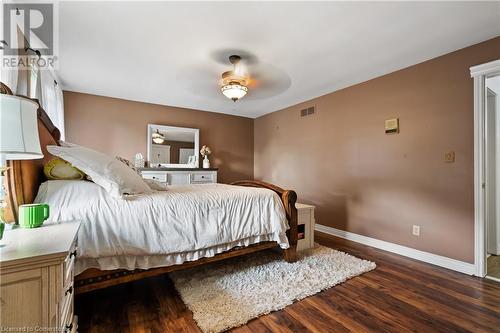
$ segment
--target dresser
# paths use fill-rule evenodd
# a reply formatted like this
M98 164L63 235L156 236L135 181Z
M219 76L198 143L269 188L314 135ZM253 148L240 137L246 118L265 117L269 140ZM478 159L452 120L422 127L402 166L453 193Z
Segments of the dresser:
M315 206L300 203L296 203L295 207L296 206L298 218L298 231L299 239L297 245L297 250L299 251L307 249L314 247L314 235L315 223L314 212Z
M0 328L7 331L38 332L77 332L77 319L73 313L74 292L73 281L73 268L77 252L77 233L80 226L80 222L65 222L54 224L46 224L38 228L30 229L17 228L5 230L4 236L0 243L0 313Z
M208 168L210 169L202 168L141 168L139 170L143 178L156 180L167 185L175 185L200 184L217 183L217 176L218 168Z

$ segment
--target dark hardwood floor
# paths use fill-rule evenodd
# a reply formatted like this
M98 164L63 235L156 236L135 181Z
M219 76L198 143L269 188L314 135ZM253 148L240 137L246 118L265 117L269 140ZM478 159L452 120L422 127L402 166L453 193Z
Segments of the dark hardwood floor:
M375 270L293 304L284 309L253 320L246 325L231 331L240 333L277 332L429 332L500 332L500 283L472 277L352 242L316 232L316 242L378 263ZM91 332L200 332L193 319L191 313L184 305L167 276L161 276L76 296L76 313L79 317L79 333Z

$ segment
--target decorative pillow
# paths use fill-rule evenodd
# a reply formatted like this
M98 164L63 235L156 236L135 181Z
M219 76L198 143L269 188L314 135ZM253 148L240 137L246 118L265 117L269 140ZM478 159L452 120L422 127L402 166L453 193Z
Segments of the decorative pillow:
M140 175L141 175L139 170L136 169L132 163L132 162L127 159L123 158L119 156L116 156L116 159L123 163L135 172Z
M166 184L156 180L152 179L143 179L145 183L149 186L151 190L158 191L167 191L167 187ZM116 155L116 159L128 166L130 168L139 175L141 175L140 171L135 168L131 161L128 160L124 158L117 156Z
M151 179L144 179L144 180L151 190L156 191L168 191L168 189L166 183L161 182L157 180Z
M52 158L44 167L44 173L48 179L53 180L80 180L85 179L86 174L77 168L76 168L66 161L59 158Z
M50 153L61 158L70 163L75 167L81 170L92 178L92 181L104 188L112 197L121 197L128 195L147 193L151 193L152 191L139 175L132 170L123 163L112 157L88 148L77 145L73 145L66 147L48 145L47 149Z

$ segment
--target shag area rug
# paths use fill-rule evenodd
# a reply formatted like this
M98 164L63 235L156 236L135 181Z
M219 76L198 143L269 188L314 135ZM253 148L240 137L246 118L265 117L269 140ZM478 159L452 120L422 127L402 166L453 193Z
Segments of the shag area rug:
M231 259L206 266L170 273L176 288L187 307L192 311L194 319L204 332L219 332L242 325L254 318L281 309L294 302L336 285L356 276L374 269L376 265L372 262L360 259L351 255L318 245L314 248L300 253L298 262L288 263L282 260L282 254L272 251L264 251L243 257Z

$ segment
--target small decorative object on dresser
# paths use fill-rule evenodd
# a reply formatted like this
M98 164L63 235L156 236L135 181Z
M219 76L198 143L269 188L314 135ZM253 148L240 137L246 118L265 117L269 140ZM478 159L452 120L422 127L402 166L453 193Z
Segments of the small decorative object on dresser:
M314 246L314 233L315 223L314 212L315 206L300 203L296 203L295 206L297 210L298 218L298 241L297 250L303 250L315 247Z
M135 156L134 163L134 167L137 168L144 168L145 166L145 160L142 154L141 153L137 153Z
M203 162L203 168L210 168L210 162L208 158L208 157L211 153L211 149L208 146L204 145L203 146L201 150L200 149L200 154L204 157Z
M48 224L36 229L28 229L14 228L10 230L6 230L0 248L0 295L1 299L0 306L0 327L9 328L13 331L19 331L23 328L27 331L35 331L44 328L51 332L77 332L77 320L73 313L73 268L76 255L77 233L81 222L66 222L54 224Z

